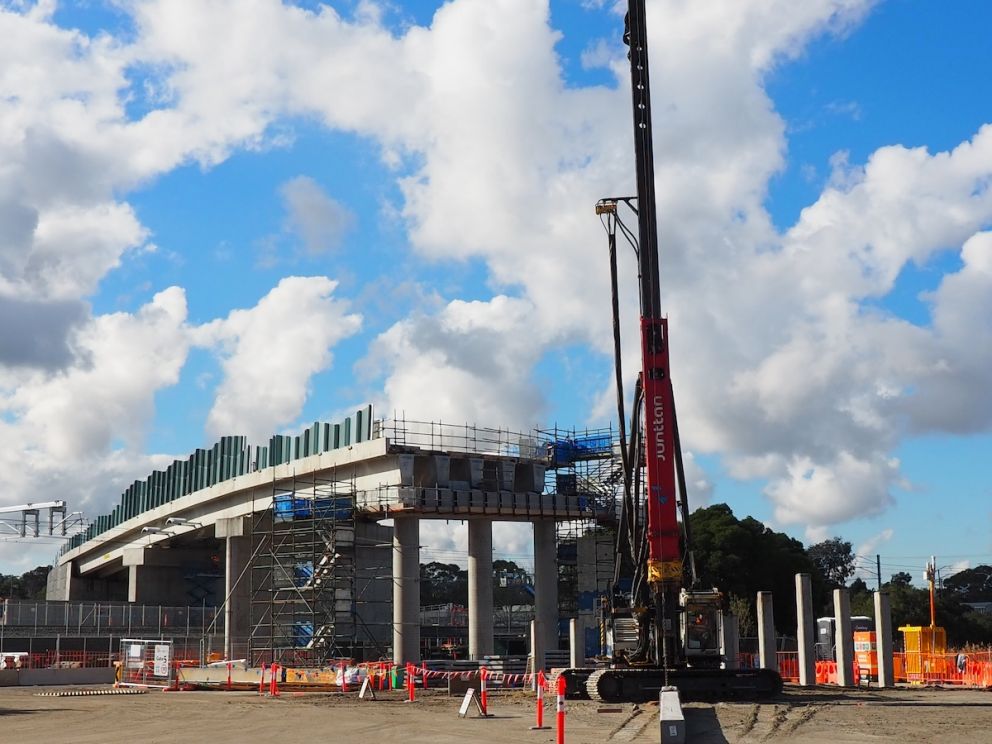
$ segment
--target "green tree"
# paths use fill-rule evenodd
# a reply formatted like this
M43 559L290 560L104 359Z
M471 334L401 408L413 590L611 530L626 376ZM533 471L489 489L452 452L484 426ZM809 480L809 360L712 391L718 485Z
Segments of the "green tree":
M47 588L47 578L52 566L39 566L21 575L0 575L0 596L15 599L44 600Z
M740 637L755 637L757 633L755 614L754 603L746 598L735 595L729 596L729 610L737 617L738 623L738 629Z
M775 622L780 632L794 634L796 620L794 596L796 573L809 573L813 576L815 597L821 601L823 596L822 581L800 542L783 533L775 532L751 516L739 521L727 504L717 504L692 512L690 520L697 571L702 586L719 588L726 596L742 597L753 605L757 591L771 591L779 600L775 606Z
M442 604L455 604L466 605L468 597L467 578L467 571L461 568L456 564L449 564L437 562L432 562L420 565L421 593L421 605L426 606Z
M952 594L963 602L987 602L992 601L992 566L982 565L972 569L965 569L942 581L943 589Z
M900 586L909 587L912 583L912 576L907 572L897 572L891 576L889 585L894 586Z
M848 579L855 573L855 559L851 543L843 540L839 537L832 538L810 546L807 551L809 557L816 566L829 587L836 588L845 586Z
M874 598L873 593L862 578L857 578L851 584L849 588L851 613L852 616L866 616L874 618Z
M494 606L501 607L506 607L518 605L533 605L532 584L532 579L525 570L512 561L498 559L493 561L494 589Z

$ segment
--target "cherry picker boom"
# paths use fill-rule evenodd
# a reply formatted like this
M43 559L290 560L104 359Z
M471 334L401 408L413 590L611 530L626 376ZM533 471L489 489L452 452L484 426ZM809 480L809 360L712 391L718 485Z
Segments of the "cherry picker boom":
M564 672L570 692L609 702L641 702L658 699L659 689L670 684L678 687L684 699L753 698L773 696L782 689L782 679L775 670L729 670L722 657L724 599L717 589L698 589L690 547L685 480L670 371L668 321L661 313L657 217L656 210L645 0L629 0L624 40L629 47L637 188L637 198L601 199L596 208L606 226L610 243L618 401L625 489L618 520L614 587L604 612L613 651L608 665L602 668L570 669ZM629 441L625 435L616 268L616 236L618 226L636 248L639 273L641 370L635 389ZM636 212L638 224L636 239L618 215L622 205Z

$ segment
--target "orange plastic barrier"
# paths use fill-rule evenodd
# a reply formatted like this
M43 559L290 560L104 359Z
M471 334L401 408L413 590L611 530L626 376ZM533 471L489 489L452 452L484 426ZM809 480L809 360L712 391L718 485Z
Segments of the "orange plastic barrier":
M777 662L779 674L785 681L794 682L798 682L799 678L799 667L798 652L777 652Z

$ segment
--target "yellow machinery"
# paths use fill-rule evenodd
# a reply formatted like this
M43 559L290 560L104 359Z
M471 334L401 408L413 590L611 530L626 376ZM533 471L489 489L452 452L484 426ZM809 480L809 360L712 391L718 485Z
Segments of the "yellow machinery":
M935 560L932 556L926 568L926 573L930 594L930 617L931 621L929 626L904 626L899 628L904 637L905 669L907 680L912 684L924 684L931 680L941 680L948 669L946 634L944 627L935 626L935 575L936 569Z

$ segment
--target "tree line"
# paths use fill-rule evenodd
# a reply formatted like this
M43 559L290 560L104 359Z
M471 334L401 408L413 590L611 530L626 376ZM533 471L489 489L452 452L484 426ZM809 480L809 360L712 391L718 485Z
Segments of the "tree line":
M45 600L48 574L51 568L50 566L39 566L18 576L14 575L0 574L0 598L5 598L29 600Z
M692 512L689 519L700 586L720 588L729 598L729 605L740 618L742 636L753 636L756 632L754 605L757 591L772 591L775 599L774 612L776 629L785 636L796 633L795 573L808 573L811 577L814 608L818 616L833 616L832 590L845 586L850 590L852 615L874 616L873 595L865 581L858 578L847 584L854 575L856 562L851 543L837 537L806 547L800 541L770 529L752 517L738 519L727 504L717 504ZM936 601L936 623L947 630L948 643L955 646L992 643L992 616L981 613L965 604L969 602L992 602L992 567L980 566L954 575L945 581ZM894 629L906 625L930 625L929 590L912 587L910 574L899 572L881 586L889 595Z

